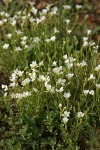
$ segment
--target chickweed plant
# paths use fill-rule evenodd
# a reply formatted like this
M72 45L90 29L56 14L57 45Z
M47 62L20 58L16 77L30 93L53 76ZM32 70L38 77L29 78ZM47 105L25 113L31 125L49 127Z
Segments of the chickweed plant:
M99 150L100 134L99 136L100 127L99 129L100 117L99 119L100 111L99 107L100 93L100 59L99 45L98 41L93 41L91 37L93 31L86 24L84 19L84 25L80 28L78 27L79 17L79 13L84 11L84 6L78 5L74 6L69 2L64 1L59 6L55 6L52 4L48 4L45 8L40 11L33 6L26 7L21 10L14 9L13 14L11 10L13 5L0 11L0 71L8 72L10 74L9 79L9 85L2 84L0 94L1 113L0 146L0 150L86 150L89 148L92 150Z

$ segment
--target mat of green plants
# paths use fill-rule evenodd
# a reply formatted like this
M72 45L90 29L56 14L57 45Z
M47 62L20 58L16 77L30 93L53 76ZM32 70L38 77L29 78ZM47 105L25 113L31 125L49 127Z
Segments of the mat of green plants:
M87 16L82 20L79 15L87 11L87 3L84 2L82 5L78 5L69 0L63 0L57 5L50 3L46 4L45 8L39 10L31 3L25 3L22 1L7 1L6 6L0 5L0 150L100 150L100 43L98 39L94 39L93 37L98 34L100 27L96 26L95 28L87 23ZM80 18L81 20L81 26L80 23Z

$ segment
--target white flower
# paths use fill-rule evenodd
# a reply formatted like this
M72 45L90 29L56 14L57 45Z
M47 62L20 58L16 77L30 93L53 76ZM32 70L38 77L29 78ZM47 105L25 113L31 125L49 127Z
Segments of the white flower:
M70 23L70 19L66 19L65 21L68 25Z
M4 93L4 97L7 97L7 93L8 92Z
M3 47L3 49L8 49L9 45L10 44L4 44Z
M89 92L90 95L94 95L94 91L92 90L90 91Z
M51 92L54 93L55 93L55 87L52 86L51 88Z
M92 90L84 90L83 92L85 95L90 94L90 95L94 95L94 91Z
M87 66L87 62L84 61L84 60L81 62L81 66Z
M17 85L16 82L12 82L12 84L11 82L9 86L11 87L15 87Z
M13 20L11 23L12 26L14 27L16 24L16 20Z
M64 90L62 86L60 89L56 89L56 92L60 93L63 92L63 91Z
M67 32L69 35L72 31L71 30L67 30Z
M62 107L62 104L60 102L58 106L61 110Z
M2 84L2 89L4 89L4 91L8 91L8 87L9 86Z
M67 77L70 78L71 78L75 75L72 73L68 73Z
M0 15L3 16L5 15L5 11L0 11Z
M62 69L62 66L58 67L57 67L53 69L53 72L57 74L61 74L62 72L61 73Z
M29 78L25 78L27 79L23 80L21 84L23 85L21 86L24 86L30 82L30 79Z
M37 13L37 9L34 7L32 7L32 11L36 16Z
M96 84L96 87L100 89L100 84Z
M10 78L11 83L12 82L16 82L16 81L18 77L15 73L13 73Z
M67 63L67 67L70 68L72 68L73 67L73 63Z
M66 111L64 111L62 115L63 119L62 119L64 123L67 123L69 119L68 116L69 118L70 112Z
M83 43L83 47L87 47L89 45L88 41L86 41Z
M52 36L50 39L50 41L55 41L56 40L56 36Z
M42 66L43 65L43 61L42 60L39 64L39 66Z
M90 46L94 46L95 44L95 42L90 41L89 44Z
M96 77L92 74L90 74L89 80L94 80L95 78Z
M43 75L39 75L38 81L46 81L46 77Z
M57 84L59 84L63 86L65 85L66 80L64 79L59 78L57 82Z
M67 99L68 98L71 96L70 92L66 93L66 91L63 95L63 97Z
M54 29L54 33L59 33L59 32L55 27Z
M39 20L37 20L37 23L39 23L45 20L47 18L45 16L41 16Z
M84 113L80 112L77 112L77 117L80 118L84 117Z
M78 9L82 8L82 6L80 5L76 5L77 10Z
M65 111L64 111L62 115L64 117L69 117L70 113L71 112Z
M28 37L25 36L21 38L21 40L26 41Z
M24 71L20 71L20 69L17 73L18 76L21 77L23 75Z
M19 35L23 33L19 30L14 31Z
M81 63L77 63L78 68L79 66L84 67L82 66L87 66L87 62L85 62L84 59Z
M39 37L34 37L34 41L33 39L34 43L38 43L40 41Z
M37 61L33 61L30 65L31 68L34 68L38 66L36 62Z
M70 57L69 59L70 63L72 63L76 61L76 58Z
M20 51L23 50L19 47L15 47L15 51Z
M6 35L9 40L12 36L12 33L11 35L10 33Z
M86 96L89 92L89 90L84 90L83 92Z
M91 30L87 30L87 33L89 36L92 31Z
M45 81L45 86L47 91L50 91L51 89L51 85L46 82Z
M43 15L47 14L48 10L46 9L42 9L42 14L45 14Z
M37 92L39 91L35 88L33 88L34 92L38 93Z
M71 6L69 5L63 5L63 8L66 9L71 9Z
M3 19L3 22L6 23L7 21L7 19Z
M1 20L0 21L0 26L2 26L4 22Z
M50 42L50 39L48 39L44 40L48 43Z
M55 15L57 12L58 8L57 7L53 7L51 10L50 14L53 15Z
M86 42L88 39L88 37L83 37L83 42Z
M63 121L65 125L67 123L69 119L66 117L65 118L64 116Z
M95 71L99 71L100 69L100 65L98 65L97 67L96 65Z
M57 62L55 60L52 65L52 66L56 66Z
M29 73L29 75L32 81L34 81L36 78L36 73L34 71L33 73Z
M25 46L26 42L27 41L21 41L21 45L24 46Z
M63 57L65 60L69 57L67 55L66 53Z
M31 23L35 22L35 19L32 17L30 17L29 20Z

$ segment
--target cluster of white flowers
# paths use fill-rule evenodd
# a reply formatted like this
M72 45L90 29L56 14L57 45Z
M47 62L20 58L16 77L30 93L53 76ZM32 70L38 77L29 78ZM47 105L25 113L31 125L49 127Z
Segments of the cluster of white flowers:
M80 67L81 66L82 67L87 66L87 62L84 61L84 59L81 63L77 63L77 66Z
M65 125L68 121L70 116L70 112L69 112L65 110L66 108L65 106L63 109L63 113L61 113L62 121ZM85 114L82 112L77 112L77 118L83 118ZM60 102L58 106L60 109L61 111L62 109L62 104Z
M18 77L21 77L23 75L24 71L21 71L17 69L15 70L14 71L11 76L10 79L11 82L9 86L12 87L16 86L17 85L17 81Z
M70 113L71 112L65 111L62 113L62 118L63 116L62 120L65 125L67 122L68 122Z
M31 92L26 91L22 93L15 93L17 94L12 93L11 95L11 99L12 98L20 99L25 98L29 96L31 96Z
M83 90L83 92L85 95L90 94L90 95L94 95L94 90Z
M57 107L59 107L62 121L64 125L67 123L71 115L70 109L71 108L62 107L63 103L65 106L68 101L68 107L72 100L73 96L79 94L79 99L81 93L83 97L87 98L88 96L94 98L95 93L94 88L95 87L97 88L96 93L100 90L99 76L100 66L97 62L92 65L86 58L84 52L82 55L82 51L86 49L87 51L90 46L91 53L91 57L95 58L92 54L92 48L93 50L93 54L98 52L99 47L96 43L91 40L90 35L92 31L87 29L86 34L82 39L83 41L80 49L81 51L76 50L77 48L78 39L75 35L70 42L70 37L72 33L73 29L70 29L71 19L66 17L64 20L61 20L65 27L65 34L58 28L61 26L54 22L50 26L52 31L48 34L49 27L46 26L46 23L50 21L56 14L59 18L58 7L51 5L47 5L46 8L40 11L36 9L38 8L32 7L28 14L26 10L17 12L13 17L5 12L0 12L0 17L1 15L2 20L0 20L0 26L1 28L6 24L10 25L12 29L12 33L10 29L6 34L7 41L1 47L3 51L10 50L11 45L11 52L19 56L19 53L24 54L27 58L27 54L31 55L33 59L30 65L23 69L23 71L18 69L14 70L9 79L11 84L7 85L2 84L2 88L4 91L4 97L8 96L13 99L19 99L27 98L30 96L38 95L42 97L42 93L44 94L43 96L45 97L45 93L52 97L55 96L60 103ZM63 5L62 14L70 11L73 8L69 5ZM76 111L76 118L83 118L86 114L78 110L79 112ZM28 30L33 33L26 33L25 28L28 24L29 26ZM80 5L76 5L76 12L83 7ZM73 46L71 42L73 39L76 40ZM80 88L80 94L73 87L77 89ZM70 48L74 51L70 54ZM58 53L60 53L60 58L55 58L58 57ZM60 33L62 35L59 42ZM86 87L88 81L90 84ZM45 30L41 33L42 29ZM87 68L90 67L91 71ZM81 90L85 88L87 90ZM11 44L6 44L9 42ZM18 29L17 23L19 27ZM98 79L96 78L98 75ZM72 48L75 47L76 49ZM35 58L36 55L36 60ZM82 74L82 79L81 77Z

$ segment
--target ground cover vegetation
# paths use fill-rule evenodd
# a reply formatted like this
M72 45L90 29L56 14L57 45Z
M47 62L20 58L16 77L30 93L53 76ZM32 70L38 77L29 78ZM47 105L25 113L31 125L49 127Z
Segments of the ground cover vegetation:
M21 2L17 6L15 2L10 3L5 9L0 11L0 87L0 149L3 150L100 150L100 108L99 110L100 102L100 59L99 40L92 40L92 35L98 31L88 27L85 17L81 26L79 26L79 13L83 13L85 10L85 5L73 5L72 1L62 1L58 6L51 4L47 4L45 8L38 11L33 5L25 5Z

